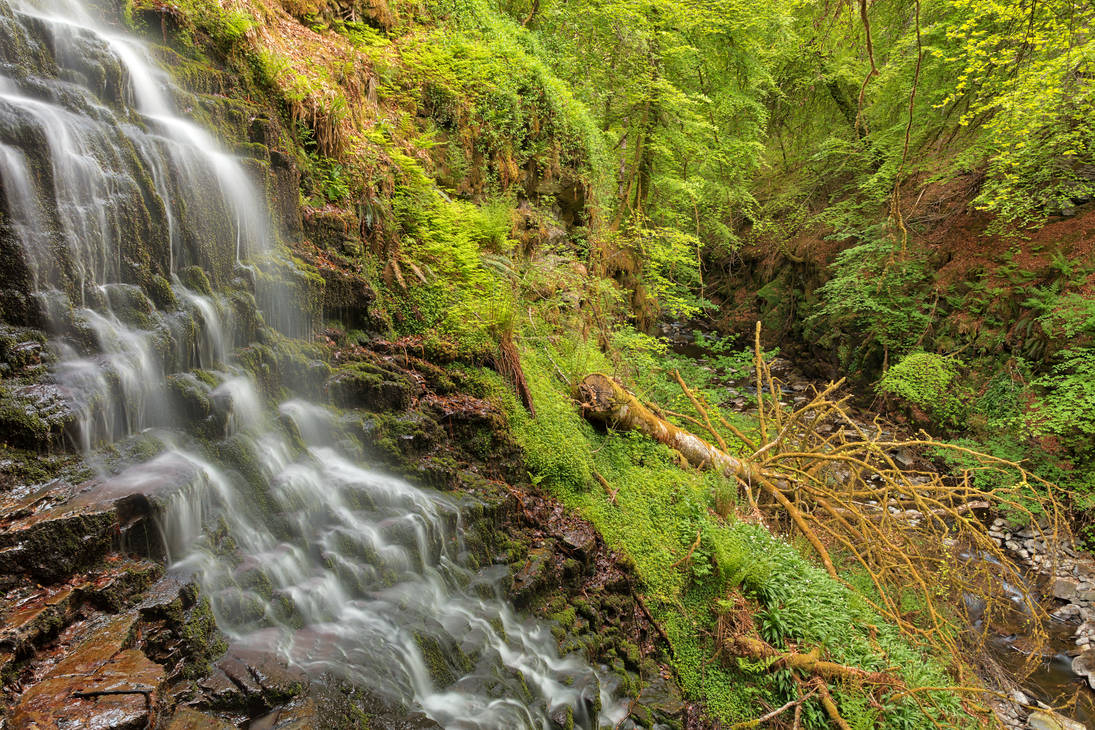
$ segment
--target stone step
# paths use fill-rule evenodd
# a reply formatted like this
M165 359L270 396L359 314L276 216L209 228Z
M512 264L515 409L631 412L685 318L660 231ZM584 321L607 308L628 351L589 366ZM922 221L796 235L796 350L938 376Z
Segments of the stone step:
M0 632L0 652L23 656L45 637L54 634L62 627L68 624L74 616L79 600L79 594L73 586L67 584L50 588L43 588L36 591L17 590L10 592L0 603L5 604Z
M164 555L161 533L153 524L153 517L174 494L200 483L203 478L200 467L184 455L168 452L151 460L104 479L93 480L75 487L58 482L25 496L0 503L0 585L9 585L27 577L41 583L58 583L94 566L112 549L158 558Z
M248 730L313 730L321 726L319 710L313 700L306 698L289 706L281 708L251 722Z
M285 661L268 652L234 645L213 665L211 673L200 681L199 685L216 708L244 710L257 714L271 712L305 692L308 682L306 675L298 669L289 667Z
M189 708L182 708L175 713L167 723L165 730L234 730L235 725L214 716Z
M0 654L10 654L15 658L26 656L37 646L56 635L76 618L82 606L87 605L99 610L117 612L129 605L162 573L162 567L150 561L114 555L106 558L106 568L89 574L73 577L66 583L47 586L21 585L0 596Z
M106 554L111 546L118 519L112 506L106 505L95 508L67 509L63 506L51 508L8 523L0 534L0 574L11 576L28 575L38 581L50 583L66 580L72 575L90 567Z
M148 659L139 649L132 648L138 616L135 610L89 624L85 637L64 648L58 660L21 694L16 702L11 719L13 727L33 727L42 730L79 727L108 730L151 727L159 708L161 691L165 680L165 668Z

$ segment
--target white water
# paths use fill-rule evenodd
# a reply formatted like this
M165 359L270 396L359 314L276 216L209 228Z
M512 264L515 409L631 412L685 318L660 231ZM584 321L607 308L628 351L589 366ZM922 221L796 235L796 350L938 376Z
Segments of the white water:
M471 569L463 548L460 505L447 497L367 467L363 445L326 408L293 398L272 408L254 380L231 356L243 333L226 298L185 287L197 265L225 280L276 249L263 197L237 161L198 126L174 113L175 90L141 43L99 22L100 15L71 0L46 0L8 5L0 4L0 170L7 235L18 240L59 360L54 372L79 418L72 437L92 460L105 444L159 443L156 457L121 468L102 462L100 491L105 495L146 494L165 509L160 524L174 572L197 576L223 628L235 642L278 653L319 675L330 672L453 728L548 727L568 707L578 727L613 726L624 714L587 663L578 657L559 657L548 624L519 617L502 597L505 568ZM175 302L155 307L138 285L152 270L170 284ZM171 394L182 388L207 412L176 412Z

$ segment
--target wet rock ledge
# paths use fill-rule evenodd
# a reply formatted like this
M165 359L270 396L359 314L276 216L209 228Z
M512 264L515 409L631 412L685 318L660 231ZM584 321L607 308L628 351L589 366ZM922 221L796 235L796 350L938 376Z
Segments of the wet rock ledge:
M83 492L55 484L46 487L49 498L37 493L19 499L5 498L0 505L3 545L0 554L0 680L0 707L8 708L0 718L10 728L64 728L225 727L275 712L279 718L306 720L315 703L305 695L306 678L268 656L231 650L218 632L210 607L194 584L166 576L161 562L120 550L151 525L152 512L139 510L132 499L98 501L103 485L91 485ZM289 724L280 721L267 727L312 727L317 725ZM62 504L51 506L51 499L64 499L66 492L74 492ZM220 718L203 713L215 710Z

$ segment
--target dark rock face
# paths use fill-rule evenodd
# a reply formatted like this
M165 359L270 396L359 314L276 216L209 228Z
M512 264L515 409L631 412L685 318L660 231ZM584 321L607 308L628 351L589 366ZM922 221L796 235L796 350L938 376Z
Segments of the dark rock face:
M92 511L48 511L8 525L6 530L0 535L0 575L13 576L24 572L39 580L56 581L97 563L110 548L112 536L116 526L115 515L110 508Z
M373 411L401 411L409 405L412 382L398 373L369 362L356 362L339 369L328 379L326 387L333 401L338 405L345 407L358 407Z

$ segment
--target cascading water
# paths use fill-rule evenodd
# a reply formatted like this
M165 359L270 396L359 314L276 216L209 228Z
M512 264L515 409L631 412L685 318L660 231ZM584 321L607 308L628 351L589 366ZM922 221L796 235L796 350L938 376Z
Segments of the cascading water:
M558 657L548 625L519 618L501 597L502 568L472 570L462 551L460 505L451 499L365 467L364 451L331 411L298 399L270 408L252 377L230 355L254 334L235 312L252 307L255 260L277 255L263 199L236 159L221 150L206 132L173 113L175 91L142 44L105 26L75 0L29 0L11 5L0 0L0 180L4 210L0 234L18 242L34 296L26 316L50 329L58 358L54 376L78 417L74 435L90 460L104 444L156 443L156 457L121 468L101 468L101 492L116 495L157 490L164 509L161 526L174 572L195 576L211 599L219 624L237 643L276 653L316 673L332 673L429 716L445 727L549 727L561 711L583 727L614 725L623 715L585 661ZM199 434L181 427L195 420L176 406L180 390L208 407ZM295 323L278 314L280 330L290 335L306 331L300 312ZM207 279L227 288L215 295Z

